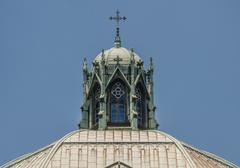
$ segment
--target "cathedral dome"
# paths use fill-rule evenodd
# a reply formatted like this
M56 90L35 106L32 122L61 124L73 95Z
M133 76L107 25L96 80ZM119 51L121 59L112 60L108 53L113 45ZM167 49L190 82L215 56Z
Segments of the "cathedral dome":
M171 136L163 132L154 130L141 130L137 131L129 130L77 130L68 134L59 140L35 152L27 154L5 164L0 168L6 168L13 167L24 168L28 167L51 168L65 167L84 168L88 167L93 168L97 167L102 168L114 168L118 167L125 168L158 167L183 168L231 168L236 168L237 166L221 158L207 152L195 148L178 140Z
M83 67L83 103L81 107L82 115L78 130L71 132L53 143L43 148L31 153L21 156L16 159L5 164L1 168L237 168L237 166L213 154L195 148L161 131L157 131L158 125L155 115L156 108L154 101L153 78L154 68L152 58L147 70L144 68L143 63L139 56L132 50L121 47L121 42L119 34L119 28L117 28L117 34L115 38L114 47L103 51L95 58L92 70L88 70L87 62L84 58ZM109 19L122 20L127 18L119 16L119 12L117 10L117 16Z
M132 55L135 62L136 63L141 62L141 58L134 52L130 50L123 47L112 47L112 48L105 50L104 51L104 57L107 65L108 64L117 64L118 61L120 63L118 64L126 65L131 63ZM102 58L103 53L99 53L101 54L98 54L94 61L99 62L103 59Z

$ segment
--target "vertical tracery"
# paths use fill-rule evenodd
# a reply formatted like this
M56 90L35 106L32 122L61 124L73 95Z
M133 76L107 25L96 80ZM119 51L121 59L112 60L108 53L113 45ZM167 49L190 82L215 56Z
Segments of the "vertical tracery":
M144 102L145 104L144 95L142 89L143 88L139 85L138 84L135 90L136 98L137 96L136 103L136 110L138 114L137 120L138 118L138 127L140 128L144 127Z
M99 84L96 84L93 91L94 91L93 98L93 110L94 112L92 118L93 123L93 127L96 127L94 128L98 127L98 124L99 118L98 114L100 110L100 99L101 89Z

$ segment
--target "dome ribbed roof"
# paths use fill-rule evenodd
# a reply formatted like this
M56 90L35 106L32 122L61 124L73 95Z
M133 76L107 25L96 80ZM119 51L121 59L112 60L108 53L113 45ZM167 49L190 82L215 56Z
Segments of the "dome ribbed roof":
M129 50L123 47L118 47L120 48L114 47L109 49L108 49L104 51L104 55L106 63L109 64L115 64L118 62L115 59L117 59L117 56L120 60L121 58L121 61L119 61L119 64L130 64L131 60L132 54L134 55L134 59L136 63L140 61L141 61L141 59L136 53ZM102 60L102 53L101 53L97 55L94 61L99 62Z
M128 130L78 130L70 133L54 143L33 153L27 154L5 164L1 168L15 167L22 168L30 168L34 167L38 168L77 167L90 167L92 168L97 167L101 168L108 167L114 167L114 165L120 164L124 167L165 167L188 168L228 168L230 167L237 168L237 166L221 158L209 153L197 149L177 140L171 136L163 132L151 130L138 131Z

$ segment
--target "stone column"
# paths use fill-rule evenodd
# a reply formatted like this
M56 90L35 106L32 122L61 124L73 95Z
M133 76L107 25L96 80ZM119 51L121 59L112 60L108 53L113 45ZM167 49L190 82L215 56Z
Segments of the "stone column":
M88 82L89 74L88 69L87 62L86 58L84 58L83 65L83 105L81 107L82 114L82 118L79 125L79 128L86 129L90 126L89 125L88 120L89 120L88 115L89 114L88 107L87 96Z
M107 125L106 107L106 94L105 90L106 84L106 72L105 59L104 50L102 50L102 57L100 70L101 74L101 82L102 80L101 87L100 104L100 110L98 116L99 114L99 129L106 129Z
M153 67L153 62L151 57L150 59L150 64L148 70L148 83L149 87L148 87L150 95L149 108L149 121L148 119L149 125L149 129L156 129L157 127L157 123L155 119L155 110L156 108L154 104L154 99L153 84L153 72L154 68Z
M138 129L137 116L138 115L136 109L136 103L135 86L135 65L134 52L132 48L131 53L131 66L130 64L131 68L131 82L130 99L130 121L131 127L133 130L137 130Z

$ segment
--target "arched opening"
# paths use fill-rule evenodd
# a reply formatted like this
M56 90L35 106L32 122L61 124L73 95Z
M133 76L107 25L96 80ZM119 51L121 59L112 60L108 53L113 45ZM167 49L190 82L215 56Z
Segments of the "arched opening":
M145 95L142 87L141 84L138 84L135 89L135 93L137 98L136 103L136 110L138 114L138 128L142 128L144 127L145 119Z
M110 122L109 120L109 125L126 125L128 124L127 119L127 97L128 95L127 90L125 84L120 80L118 79L114 81L110 88L109 95L109 116Z
M99 118L98 114L100 110L100 99L101 89L99 84L97 82L93 88L92 104L92 112L93 110L92 117L92 124L93 128L98 128L98 124Z

